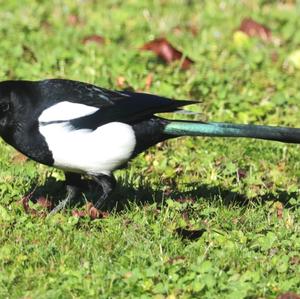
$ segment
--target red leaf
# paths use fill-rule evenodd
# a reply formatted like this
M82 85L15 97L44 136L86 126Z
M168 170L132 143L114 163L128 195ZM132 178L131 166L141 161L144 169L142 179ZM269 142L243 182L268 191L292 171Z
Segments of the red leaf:
M272 41L272 33L270 29L262 24L259 23L250 18L245 18L241 23L239 30L247 34L248 36L253 37L258 37L265 41Z
M237 171L237 175L239 180L240 180L244 179L247 175L247 171L244 169L240 169L240 167Z
M87 216L87 212L85 211L72 210L72 214L74 217L78 217L79 218Z
M152 51L153 52L165 62L168 64L172 63L173 61L182 59L183 53L178 50L171 45L167 39L163 38L158 38L147 43L142 46L141 49L142 50ZM187 57L185 57L180 68L185 70L189 68L194 62L194 61Z
M42 207L50 211L52 209L53 203L51 201L44 197L40 197L37 199L37 203Z
M86 207L88 215L92 218L90 219L99 219L106 218L110 215L108 214L110 213L101 211L94 207L95 206L91 203L88 203Z
M93 204L89 202L89 203L86 204L86 210L84 211L73 210L72 213L72 215L79 218L89 216L92 220L97 219L107 218L110 215L108 214L110 213L101 211L96 208L95 208Z
M81 43L85 45L90 43L103 44L105 43L105 41L104 37L103 37L99 35L93 34L95 35L90 35L83 38L81 42Z
M29 201L32 196L33 192L31 192L31 193L21 199L21 202L26 213L30 215L41 217L45 217L46 215L46 213L44 212L40 212L34 209L30 208L29 203Z
M300 295L297 294L292 292L289 292L282 294L277 297L277 299L300 299Z

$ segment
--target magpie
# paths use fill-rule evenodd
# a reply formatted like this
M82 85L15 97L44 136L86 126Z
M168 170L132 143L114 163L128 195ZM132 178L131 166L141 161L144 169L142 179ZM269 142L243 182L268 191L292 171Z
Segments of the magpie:
M300 129L296 128L235 124L225 123L171 120L157 116L157 113L174 112L184 106L196 103L195 101L181 100L175 100L150 94L125 91L113 91L90 84L64 79L50 79L39 81L12 80L0 82L0 135L6 142L25 155L40 163L64 170L67 192L66 198L53 209L51 213L56 213L76 198L82 187L81 175L89 175L101 189L95 208L99 208L104 204L115 187L116 181L113 175L115 170L123 167L128 161L155 144L168 139L183 136L245 137L293 143L300 143Z

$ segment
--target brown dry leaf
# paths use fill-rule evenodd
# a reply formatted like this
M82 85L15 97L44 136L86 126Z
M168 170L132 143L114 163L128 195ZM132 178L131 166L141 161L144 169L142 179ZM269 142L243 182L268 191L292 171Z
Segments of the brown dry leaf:
M300 256L293 256L290 261L291 264L294 265L300 265Z
M18 152L17 152L13 155L12 160L12 162L15 164L21 164L25 163L28 159L29 158L24 155Z
M31 194L30 194L26 196L24 196L21 200L21 202L25 211L25 212L29 214L30 207L29 206L29 200L31 196Z
M153 79L153 74L151 73L149 73L146 78L145 83L145 90L148 91L149 91L152 85Z
M247 175L247 170L239 168L237 171L237 175L239 180L240 180L244 179Z
M91 203L89 201L86 205L86 207L85 211L81 211L75 210L72 211L72 215L79 218L88 216L92 219L99 219L106 218L110 215L108 214L110 213L101 211L94 207L95 206Z
M277 167L279 171L284 171L286 166L286 165L284 161L280 161L277 165Z
M87 212L90 217L92 218L90 219L99 219L106 218L110 215L109 214L108 212L101 211L94 207L95 206L91 203L88 203L86 207Z
M53 202L42 196L43 197L39 197L37 200L37 203L42 207L48 210L49 212L52 208L53 204Z
M95 35L90 35L83 38L81 42L81 43L85 45L90 43L103 44L105 43L105 41L104 37L100 36L101 35L93 34Z
M165 62L168 64L172 63L172 62L177 60L181 60L183 56L182 52L181 52L172 46L168 40L164 38L159 38L151 41L145 44L141 47L141 50L151 51L153 52ZM181 69L186 70L195 62L188 57L184 57L184 58L181 65Z
M277 297L277 299L300 299L300 295L297 294L292 292L289 292L282 294Z
M87 212L86 211L72 210L72 216L80 218L83 217L87 216Z
M46 215L47 213L43 211L41 212L38 211L32 208L30 208L29 203L29 201L32 196L33 192L32 192L26 196L24 196L21 200L21 202L25 211L27 214L39 217L46 217Z
M274 203L274 206L276 210L277 217L278 219L282 219L283 217L283 204L280 202L278 201Z
M119 76L116 81L116 84L118 88L124 88L126 85L126 81L125 77L121 76Z
M245 18L241 23L239 29L238 29L246 34L251 37L258 37L265 41L269 42L273 40L272 37L272 33L270 29L264 25L259 23L254 20L250 18Z

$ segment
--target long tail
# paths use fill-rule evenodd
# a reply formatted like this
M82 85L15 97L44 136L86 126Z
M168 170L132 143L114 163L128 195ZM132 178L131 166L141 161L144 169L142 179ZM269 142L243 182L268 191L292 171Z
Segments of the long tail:
M273 140L288 143L300 143L300 128L278 127L272 126L250 125L223 123L212 122L208 123L201 122L185 121L173 121L169 120L165 126L163 133L174 136L207 136L230 137L241 137L261 139L268 140Z

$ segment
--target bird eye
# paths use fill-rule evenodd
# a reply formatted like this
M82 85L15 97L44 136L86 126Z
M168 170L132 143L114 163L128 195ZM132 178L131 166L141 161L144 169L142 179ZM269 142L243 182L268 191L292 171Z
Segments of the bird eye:
M0 103L0 110L2 113L7 112L10 108L10 107L9 103Z

